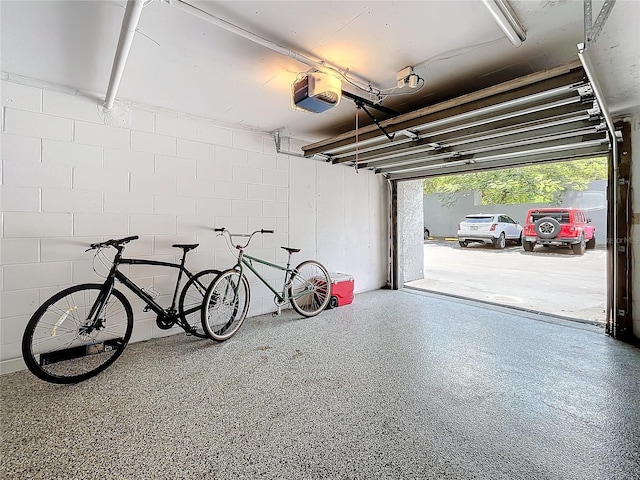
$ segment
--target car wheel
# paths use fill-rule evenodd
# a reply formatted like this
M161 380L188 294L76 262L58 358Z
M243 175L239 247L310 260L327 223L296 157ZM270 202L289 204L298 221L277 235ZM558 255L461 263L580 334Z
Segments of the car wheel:
M594 235L590 240L586 242L586 249L589 250L595 249L596 245L596 240Z
M502 232L496 240L495 238L493 244L495 249L504 249L506 244L506 241L504 232Z
M534 229L536 233L540 238L545 239L551 239L556 238L560 231L561 227L559 222L555 219L551 217L543 217L535 222Z
M460 247L465 248L468 246L468 242L466 241L459 241L459 243Z
M581 236L579 243L571 245L572 250L574 255L583 255L585 252L586 244L585 246L585 241L583 236Z
M523 248L526 252L531 252L534 250L535 242L531 242L526 240L522 240L522 244Z
M522 233L520 233L519 237L516 239L515 244L519 246L521 246L523 244Z

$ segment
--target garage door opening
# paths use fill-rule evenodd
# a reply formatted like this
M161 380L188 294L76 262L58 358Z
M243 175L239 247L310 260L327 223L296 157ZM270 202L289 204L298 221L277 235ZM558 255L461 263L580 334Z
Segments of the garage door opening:
M579 52L580 60L552 69L532 74L407 113L319 142L303 147L305 156L320 155L333 164L343 164L374 171L389 181L389 288L401 288L405 283L419 278L411 259L416 256L405 254L414 248L413 242L417 239L417 250L422 249L422 232L417 230L418 238L401 226L415 220L414 200L416 187L423 179L463 173L476 172L606 156L609 160L610 170L607 180L607 280L606 333L616 338L625 338L631 335L632 292L631 259L627 243L631 236L630 156L630 126L627 121L614 124L602 100L601 90L590 71L588 59Z
M406 283L408 287L604 325L606 321L607 297L607 197L608 159L604 157L438 177L424 180L424 278ZM526 224L530 224L529 233L541 219L557 218L559 231L572 236L568 238L543 234L535 243L527 241ZM580 249L580 235L584 235L584 247Z

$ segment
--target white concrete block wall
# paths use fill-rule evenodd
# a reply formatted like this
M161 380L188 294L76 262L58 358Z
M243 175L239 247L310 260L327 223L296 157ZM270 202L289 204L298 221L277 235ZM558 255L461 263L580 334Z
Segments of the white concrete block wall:
M303 158L278 155L270 135L216 125L208 121L146 108L133 108L128 128L105 125L95 99L61 93L3 80L0 86L2 97L0 262L0 373L23 368L20 350L21 335L31 315L42 302L62 288L76 283L101 281L94 271L92 252L84 253L88 244L104 239L137 234L141 238L127 246L128 255L173 261L178 259L178 250L171 247L171 243L201 243L188 257L190 270L231 267L233 257L222 239L216 237L211 228L220 225L239 232L263 228L276 230L276 234L255 239L252 251L270 261L284 262L287 254L278 247L287 245L303 249L293 258L294 263L317 257L329 270L354 274L357 292L378 288L386 283L387 219L387 189L382 179L371 174ZM173 273L149 268L124 266L124 270L141 285L161 290L163 300L170 301ZM128 294L135 312L133 342L180 331L163 331L156 328L154 314L142 312L142 302ZM274 311L273 293L250 276L252 295L250 316ZM279 284L282 272L260 269L274 286Z

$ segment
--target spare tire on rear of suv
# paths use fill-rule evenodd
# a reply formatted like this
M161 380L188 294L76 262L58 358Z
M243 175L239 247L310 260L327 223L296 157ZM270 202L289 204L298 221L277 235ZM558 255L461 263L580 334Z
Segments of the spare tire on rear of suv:
M555 219L551 217L543 217L536 221L534 225L534 229L539 238L544 239L553 239L557 237L560 232L561 227L559 222Z

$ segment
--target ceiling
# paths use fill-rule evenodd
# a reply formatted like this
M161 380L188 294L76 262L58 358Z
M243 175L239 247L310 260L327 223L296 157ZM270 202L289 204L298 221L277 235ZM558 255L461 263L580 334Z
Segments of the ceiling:
M394 88L397 71L410 65L425 81L422 89L398 89L383 100L381 105L403 113L577 59L577 44L584 41L584 17L582 1L552 0L510 1L528 36L518 49L508 40L480 1L213 1L187 0L190 4L291 51L346 69L350 78L362 80L381 90ZM152 0L144 6L117 96L117 102L142 103L227 124L273 132L308 143L354 129L356 110L353 103L344 97L338 106L320 114L297 111L291 107L291 86L299 73L310 71L310 67L186 12L168 1ZM4 1L0 2L1 28L1 67L4 78L33 79L96 94L104 102L125 10L125 1ZM640 72L639 47L640 1L617 0L597 40L588 50L611 114L620 115L640 110ZM367 98L367 93L343 84L343 89ZM593 1L594 22L603 2ZM389 116L373 109L372 113L381 121ZM369 122L368 117L359 116L360 126Z

